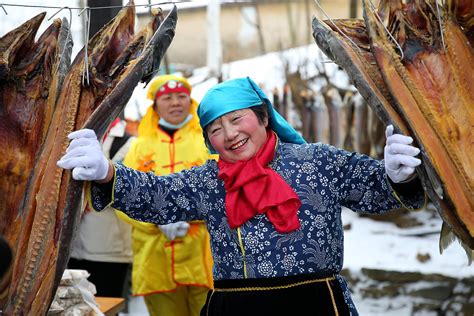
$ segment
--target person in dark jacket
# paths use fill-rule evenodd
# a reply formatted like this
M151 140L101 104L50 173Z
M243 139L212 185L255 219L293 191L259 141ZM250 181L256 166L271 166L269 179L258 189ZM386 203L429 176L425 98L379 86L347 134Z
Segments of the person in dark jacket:
M61 167L73 170L73 178L92 181L88 199L93 208L99 211L110 204L137 220L159 224L164 224L182 220L205 220L210 235L214 264L214 289L210 291L200 315L358 315L346 283L340 273L343 266L343 234L341 211L343 206L357 212L376 214L403 207L411 209L422 208L426 196L414 170L422 162L415 157L420 151L411 145L412 138L394 133L391 124L386 131L385 159L381 161L321 143L308 144L274 109L270 101L249 77L226 81L209 90L199 105L198 113L208 148L219 155L219 161L208 160L206 164L181 172L162 177L136 171L110 162L96 150L82 156L83 149L93 148L97 140L93 131L79 130L69 135L71 142L68 153L57 163Z

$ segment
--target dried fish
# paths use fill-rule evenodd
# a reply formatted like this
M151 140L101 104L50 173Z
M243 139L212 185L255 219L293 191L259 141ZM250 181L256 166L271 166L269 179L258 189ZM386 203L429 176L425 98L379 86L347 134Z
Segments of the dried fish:
M377 10L373 10L369 2L364 0L364 20L345 20L327 21L313 20L313 35L317 43L328 56L346 70L360 92L384 123L393 123L400 131L413 137L416 145L421 148L423 164L417 171L429 196L446 224L462 242L469 257L474 249L474 158L469 153L474 151L474 77L474 50L472 45L474 5L471 0L447 1L444 7L439 8L435 0L427 1L380 1ZM442 240L442 250L449 242Z
M67 39L71 39L67 22L57 19L52 24L40 37L37 42L33 41L45 14L43 13L33 18L0 39L0 50L2 54L0 88L0 138L2 142L4 151L0 158L0 213L2 219L0 226L0 232L8 241L14 250L16 257L24 255L20 250L20 240L25 231L29 230L36 214L33 210L24 208L22 204L26 195L29 191L30 177L45 138L65 72L70 62L69 58L72 45ZM8 299L8 292L12 274L2 284L0 306L4 306ZM61 51L63 57L59 58Z
M1 305L5 314L21 314L41 315L46 314L68 259L72 237L78 224L83 207L83 182L73 180L69 173L56 166L56 161L63 155L68 144L67 134L75 129L84 128L93 128L99 137L103 136L109 125L123 109L139 81L147 82L159 66L162 57L174 37L177 18L176 6L172 9L164 20L161 10L155 10L149 24L138 33L134 35L135 10L133 5L128 5L121 10L114 19L101 29L87 44L87 60L85 48L78 54L62 80L58 77L66 68L57 66L63 71L52 71L53 78L48 86L53 87L52 82L63 82L60 95L50 93L49 98L54 106L50 112L52 116L40 124L34 117L32 121L48 132L42 134L41 146L35 147L35 152L31 154L33 164L25 164L16 168L28 179L23 181L23 194L18 193L22 202L13 219L13 225L4 228L7 235L16 235L15 260L9 292L6 302ZM0 139L14 137L29 140L28 136L24 138L22 129L0 129ZM25 107L18 111L10 111L12 118L26 116L36 108L37 104L33 102L29 107ZM5 76L19 81L19 76L4 66ZM12 160L5 161L2 156L2 172L9 170ZM28 144L18 144L17 148L32 151ZM24 59L18 54L9 60L17 60L21 63ZM59 58L64 54L58 54L56 49L56 59L64 63L66 58ZM32 75L35 71L26 71L27 77ZM1 90L3 99L7 90ZM89 77L83 80L83 75L88 73ZM8 119L0 116L2 123ZM3 182L0 191L4 195ZM9 102L5 107L15 105Z

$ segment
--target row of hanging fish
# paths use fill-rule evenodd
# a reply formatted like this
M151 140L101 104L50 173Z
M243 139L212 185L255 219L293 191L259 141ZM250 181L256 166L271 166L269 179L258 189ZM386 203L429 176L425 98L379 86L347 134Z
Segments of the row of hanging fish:
M474 45L474 0L449 0L439 3L435 0L381 0L376 8L369 0L363 0L363 19L313 20L313 38L326 55L345 70L363 97L385 124L393 123L399 132L412 136L421 151L422 165L416 169L430 199L434 204L443 220L440 239L441 253L453 240L458 239L465 250L471 264L474 247Z
M67 19L56 19L35 42L36 33L46 14L41 13L0 38L0 142L2 146L0 161L0 234L6 238L14 252L14 262L7 276L0 280L0 314L11 315L46 315L68 260L72 238L78 225L83 207L84 182L73 180L69 173L56 166L56 161L64 154L68 144L67 135L73 130L88 128L95 130L99 138L103 136L111 122L121 113L138 82L148 82L158 70L162 58L174 37L177 20L177 10L174 6L165 17L160 9L154 9L149 23L136 33L134 29L136 12L132 1L116 15L117 16L92 37L71 63L72 39Z

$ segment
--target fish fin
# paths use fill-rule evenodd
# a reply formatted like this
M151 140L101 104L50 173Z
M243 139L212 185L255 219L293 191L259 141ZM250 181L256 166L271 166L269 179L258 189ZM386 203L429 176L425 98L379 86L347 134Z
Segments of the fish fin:
M471 265L473 261L474 255L474 250L470 248L467 244L463 243L462 241L458 239L459 243L466 253L468 260L468 265Z
M466 244L456 237L450 227L444 222L443 221L440 234L439 247L440 253L442 254L444 250L448 248L454 241L458 241L461 246L464 250L466 254L468 261L468 265L471 265L474 259L474 249L472 249Z
M444 222L442 224L440 235L439 244L439 248L440 254L442 254L444 250L448 248L456 239L456 238L453 232L449 226Z

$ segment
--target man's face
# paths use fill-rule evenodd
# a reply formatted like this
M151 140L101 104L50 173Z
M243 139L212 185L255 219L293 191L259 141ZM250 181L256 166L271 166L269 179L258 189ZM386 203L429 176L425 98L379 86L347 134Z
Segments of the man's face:
M176 93L171 93L162 95L155 99L155 110L159 116L169 123L174 124L179 124L183 122L188 115L190 111L191 101L190 97L187 93L181 92Z

